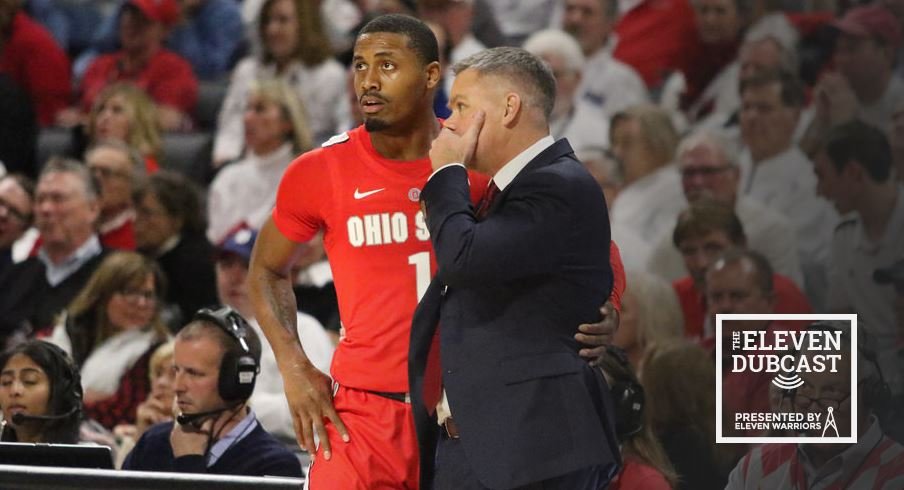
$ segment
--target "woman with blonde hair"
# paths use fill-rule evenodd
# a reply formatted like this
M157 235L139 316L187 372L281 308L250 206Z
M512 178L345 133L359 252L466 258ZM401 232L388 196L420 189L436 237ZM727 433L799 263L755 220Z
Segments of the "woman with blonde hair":
M243 144L244 122L243 116L254 81L260 79L280 79L287 83L304 104L314 143L318 144L347 128L350 123L350 114L345 92L346 84L346 71L332 56L332 49L321 18L318 0L265 0L260 10L258 29L262 54L249 56L240 61L234 70L228 91L219 116L213 151L213 162L217 166L240 157L247 147Z
M58 345L72 357L81 374L86 415L96 420L109 430L119 423L134 423L137 406L146 398L150 388L148 378L149 360L156 347L167 339L167 331L159 316L158 298L162 296L164 285L162 273L153 261L134 252L116 252L106 257L83 289L70 305L48 340Z
M623 464L621 469L608 488L612 490L671 490L677 483L677 478L671 463L657 438L650 424L650 415L646 408L646 401L645 389L637 379L624 351L614 346L608 346L599 364L611 393L614 406L616 427L615 431L619 442Z
M612 343L624 350L631 364L639 374L643 368L642 363L647 350L651 344L680 339L683 334L683 315L678 299L671 285L659 277L646 272L631 270L627 272L627 287L623 295L619 326Z
M120 82L106 87L94 101L84 129L88 147L104 140L115 140L123 142L141 154L145 162L145 172L152 173L159 169L159 159L161 151L161 139L156 106L149 96L140 88L132 84Z
M207 237L213 244L221 241L230 230L243 223L255 229L260 229L269 216L275 202L276 191L284 171L298 154L309 150L312 146L312 133L304 117L302 103L286 82L276 79L257 80L250 88L243 119L244 123L246 154L242 160L228 165L220 171L210 186L208 201L208 220Z
M644 369L641 379L646 391L647 410L650 424L680 478L678 489L707 489L724 488L730 466L721 463L715 443L715 367L711 356L702 347L682 339L651 345L644 362Z

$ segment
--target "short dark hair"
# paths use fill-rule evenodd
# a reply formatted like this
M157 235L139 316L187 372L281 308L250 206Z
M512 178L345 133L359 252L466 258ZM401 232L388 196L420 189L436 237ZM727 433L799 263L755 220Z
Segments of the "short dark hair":
M182 328L176 335L176 340L194 340L199 338L208 336L214 339L222 349L224 356L229 353L232 354L237 358L245 353L236 338L229 334L221 327L210 320L201 318L193 320ZM262 351L261 340L255 329L249 326L245 328L245 338L250 354L259 365L261 359Z
M770 263L762 254L752 250L740 248L731 248L722 253L713 263L710 270L723 267L726 265L738 263L747 262L752 266L755 274L756 274L755 281L761 292L766 295L772 295L774 291L774 283L773 279L774 273Z
M692 204L679 214L673 234L673 243L677 249L687 239L704 235L714 231L724 232L735 246L744 246L746 242L746 237L743 226L735 212L730 206L710 199L703 199Z
M433 32L424 22L411 16L399 14L388 14L379 16L370 21L359 31L358 38L364 34L381 33L391 33L405 35L408 39L408 47L415 52L419 60L425 65L439 61L437 41Z
M823 149L837 171L841 172L849 163L855 162L865 169L869 175L874 181L881 182L887 181L891 175L892 163L891 148L888 139L883 131L860 120L856 119L831 128L824 142Z
M752 88L757 88L766 86L776 83L780 85L780 98L784 106L799 108L803 106L805 102L805 94L803 86L797 76L789 72L782 70L768 70L743 79L740 81L740 95Z
M548 65L538 57L521 48L509 47L497 47L478 52L457 63L453 67L453 72L457 75L468 69L472 69L481 75L500 76L514 82L528 92L525 102L532 103L542 111L546 119L550 118L555 100L556 90L556 81Z
M186 231L194 233L203 233L206 228L202 207L202 200L200 192L196 185L179 172L162 170L152 175L139 184L133 192L133 199L136 203L142 200L147 193L153 194L170 216L182 219L183 225L182 231Z

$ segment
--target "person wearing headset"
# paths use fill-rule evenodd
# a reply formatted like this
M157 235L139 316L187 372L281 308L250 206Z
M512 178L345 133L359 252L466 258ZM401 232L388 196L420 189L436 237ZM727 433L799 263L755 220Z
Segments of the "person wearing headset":
M861 489L888 490L904 488L904 448L886 435L875 414L883 409L889 401L890 392L874 352L864 347L866 338L861 334L858 343L858 357L856 411L857 440L856 444L818 443L825 430L824 426L799 434L814 438L814 444L766 444L755 447L741 459L730 475L726 490L763 488L800 489ZM853 404L848 377L837 374L851 372L851 356L842 356L837 365L837 373L799 372L799 376L805 382L802 386L784 393L797 412L823 413L823 420L828 420L826 413L831 412L835 423L826 436L849 436ZM808 330L841 331L841 352L850 351L850 327L846 321L820 321L807 326Z
M3 421L0 442L55 443L73 444L78 442L80 424L82 417L82 390L79 373L69 356L57 346L41 340L31 340L0 354L0 409L2 409Z
M195 314L193 320L176 334L174 347L176 420L155 425L143 434L123 464L124 470L160 471L258 476L302 477L300 461L283 445L263 429L248 404L259 370L261 347L259 336L233 308L225 307L217 310L202 309Z

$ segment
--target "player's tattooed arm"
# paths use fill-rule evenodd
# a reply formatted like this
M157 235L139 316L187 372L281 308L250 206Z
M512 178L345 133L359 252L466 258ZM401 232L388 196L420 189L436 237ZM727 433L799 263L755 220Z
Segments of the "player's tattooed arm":
M270 219L264 226L256 242L249 272L249 287L256 317L276 356L299 445L312 454L317 448L313 439L317 434L325 459L331 459L331 444L325 428L325 423L333 423L343 441L348 442L349 438L347 430L335 410L332 400L332 380L325 374L315 368L308 359L298 338L296 304L291 281L291 268L303 251L303 247L285 237Z

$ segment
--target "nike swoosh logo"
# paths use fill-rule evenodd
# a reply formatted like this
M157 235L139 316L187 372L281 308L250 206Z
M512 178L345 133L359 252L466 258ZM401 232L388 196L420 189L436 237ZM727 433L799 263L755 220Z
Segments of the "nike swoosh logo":
M376 189L371 191L363 192L358 192L360 191L356 188L354 195L354 199L359 200L380 192L384 190L386 189L384 188Z

